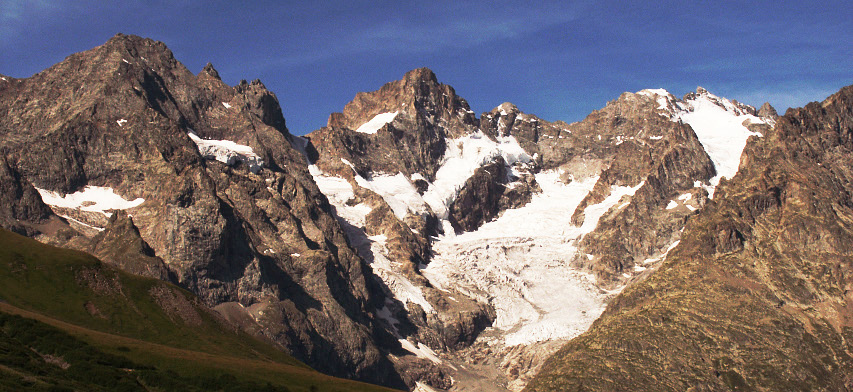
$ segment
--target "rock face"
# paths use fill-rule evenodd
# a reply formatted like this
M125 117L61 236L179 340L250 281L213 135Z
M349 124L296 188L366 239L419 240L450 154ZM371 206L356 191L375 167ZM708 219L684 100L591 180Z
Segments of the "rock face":
M172 279L199 295L209 306L235 302L259 325L262 333L318 369L338 375L403 387L403 383L376 343L384 336L370 313L384 298L365 263L352 251L327 202L310 177L302 153L294 149L276 98L259 80L230 87L224 84L210 64L196 76L188 71L161 42L119 34L100 47L76 55L32 77L0 85L0 144L5 158L0 173L1 194L10 200L2 204L2 225L47 241L90 251L134 273ZM263 166L253 168L244 160L200 155L203 143L256 158ZM47 199L61 218L44 206ZM115 204L98 209L106 199Z
M339 159L345 159L353 165L355 171L361 174L372 172L396 173L401 171L408 176L418 173L429 180L433 179L446 147L446 138L454 138L475 130L479 122L465 100L457 96L452 87L439 83L434 73L430 69L422 68L408 72L403 79L386 84L379 91L357 94L354 100L346 105L342 113L335 113L330 116L327 127L313 132L308 136L318 154L310 159L324 171L330 173L350 169L341 163Z
M626 289L587 333L570 342L548 361L538 376L527 388L532 391L569 390L848 390L853 388L853 347L849 344L853 315L850 272L853 237L851 193L853 138L853 86L844 88L821 103L812 103L801 109L789 110L762 138L751 138L741 159L738 174L729 181L721 182L714 198L700 214L689 220L681 241L654 275Z

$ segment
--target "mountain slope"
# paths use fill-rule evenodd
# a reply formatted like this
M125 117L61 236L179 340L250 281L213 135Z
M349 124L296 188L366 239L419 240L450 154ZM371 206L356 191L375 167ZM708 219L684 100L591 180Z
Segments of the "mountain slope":
M269 383L278 390L308 390L311 385L338 390L386 390L381 388L326 376L313 370L272 346L242 333L204 305L193 295L166 282L126 274L84 253L45 245L0 228L0 300L0 320L5 355L0 363L4 382L47 390L50 385L89 390L145 390L144 386L176 390L208 390L214 385L228 389L241 388L258 389ZM13 318L7 314L16 314L40 321Z
M673 249L655 274L625 290L587 333L568 343L544 365L540 374L527 386L530 391L569 390L832 390L853 389L853 345L853 298L850 294L853 229L852 173L853 163L853 86L844 88L821 103L812 103L802 109L790 110L761 138L750 138L736 174L731 181L721 181L712 203L688 223L679 245Z
M27 79L14 79L0 86L0 150L5 154L0 177L4 195L15 195L0 207L3 225L46 242L95 253L108 262L139 274L172 280L196 294L207 306L218 306L233 320L243 320L246 327L280 344L302 360L323 371L338 375L404 386L377 343L388 333L376 326L372 311L384 298L365 263L353 252L327 201L310 177L302 154L294 149L276 98L258 81L227 87L210 64L195 76L176 60L163 43L119 34L97 48L73 55L58 64Z

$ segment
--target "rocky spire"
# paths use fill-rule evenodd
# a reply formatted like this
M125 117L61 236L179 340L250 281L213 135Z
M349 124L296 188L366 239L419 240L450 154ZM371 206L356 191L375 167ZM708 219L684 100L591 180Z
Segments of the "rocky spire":
M213 66L210 62L208 62L199 74L200 77L204 75L214 78L218 80L222 80L218 72Z
M774 119L778 117L778 114L774 107L768 102L766 102L758 109L758 116L764 118L770 118Z

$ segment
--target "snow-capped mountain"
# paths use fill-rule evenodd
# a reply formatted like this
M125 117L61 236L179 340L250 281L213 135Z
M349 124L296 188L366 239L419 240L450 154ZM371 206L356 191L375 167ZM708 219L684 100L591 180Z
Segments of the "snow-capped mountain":
M700 89L679 99L661 88L625 93L577 123L548 122L507 102L479 116L428 68L414 70L372 92L361 92L320 129L300 138L289 133L274 94L259 81L227 86L210 64L193 76L162 43L120 34L98 48L78 54L30 78L4 80L0 90L0 136L0 225L48 243L86 251L131 273L170 280L195 293L227 323L281 347L320 371L394 387L424 390L521 390L544 368L530 389L543 390L589 358L611 349L626 355L621 364L631 364L630 354L662 343L643 331L677 334L719 326L719 318L662 329L669 318L641 321L645 305L656 311L672 300L660 288L692 296L685 273L700 274L690 257L724 263L737 252L752 251L765 261L773 248L772 223L760 217L826 183L839 194L829 204L806 198L806 214L827 221L828 233L797 220L792 221L831 238L822 247L844 259L848 211L845 149L849 147L849 94L837 94L820 105L780 118L768 103L759 110ZM835 312L841 316L828 324L843 335L849 305L831 289L818 289L820 274L803 267L787 281L774 280L778 265L743 269L746 278L708 267L726 279L758 279L797 321ZM714 353L717 374L738 368ZM797 246L779 256L794 263L804 260ZM801 229L791 244L821 242ZM591 359L601 378L614 362ZM705 360L695 350L679 346L694 364ZM785 166L792 161L815 172L806 175ZM715 294L714 281L698 279L703 290ZM826 275L845 268L826 263ZM634 336L641 350L618 336ZM678 303L674 311L689 313L690 306ZM774 158L784 163L778 169L767 163ZM753 260L735 255L741 267ZM804 287L799 294L786 291L788 287Z
M552 123L524 113L508 102L472 120L467 105L429 71L420 69L371 93L360 93L342 114L332 114L328 126L307 136L304 143L319 153L309 157L315 181L332 203L353 244L371 265L392 299L377 311L407 350L453 376L458 388L466 388L467 381L458 368L481 358L487 372L505 372L497 384L517 391L542 363L531 359L552 351L556 344L584 332L605 308L607 301L628 283L651 272L677 242L686 218L702 207L722 175L731 176L747 137L756 133L741 124L771 124L774 119L757 117L753 108L714 96L701 88L681 100L660 89L624 95L578 124ZM413 150L438 155L431 164L413 169L423 156L406 153ZM424 135L436 135L445 144L433 143L412 149ZM416 328L406 331L397 327L410 323ZM400 110L388 114L389 102Z

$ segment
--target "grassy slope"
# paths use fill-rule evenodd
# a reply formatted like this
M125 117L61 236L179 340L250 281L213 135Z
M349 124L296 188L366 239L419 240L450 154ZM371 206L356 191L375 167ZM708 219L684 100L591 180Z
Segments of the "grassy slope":
M236 332L200 304L190 293L164 282L130 275L117 270L84 253L48 246L28 238L0 229L0 302L0 311L22 315L56 327L106 355L117 355L128 359L138 365L153 367L162 372L172 372L189 380L230 374L240 381L256 381L281 386L288 386L290 390L310 390L312 385L324 390L370 391L388 389L326 376L315 371L284 353L243 333ZM152 292L167 292L176 299L168 302L173 306L161 306ZM0 370L9 375L16 371L0 362ZM29 342L17 342L27 347Z

